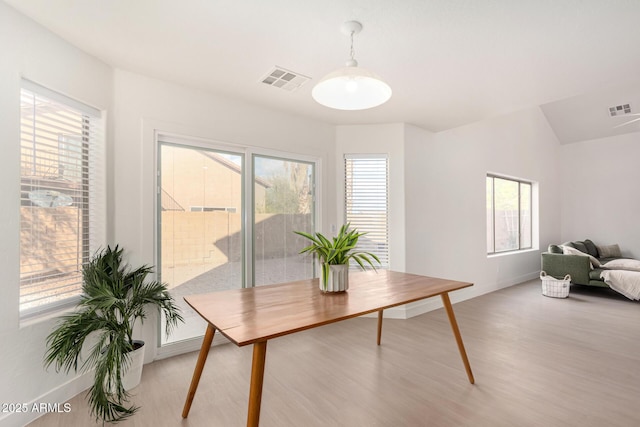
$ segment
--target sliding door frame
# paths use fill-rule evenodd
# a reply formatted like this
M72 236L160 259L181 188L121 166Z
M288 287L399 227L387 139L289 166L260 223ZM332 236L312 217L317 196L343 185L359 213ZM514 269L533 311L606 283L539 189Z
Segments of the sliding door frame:
M209 139L167 132L156 129L154 133L154 148L155 154L154 169L154 254L157 276L162 281L161 272L161 196L160 183L161 163L160 152L161 144L168 144L180 147L207 150L212 150L242 156L242 197L241 218L242 257L242 288L252 286L254 279L254 213L255 209L253 192L254 176L253 165L255 156L270 157L278 159L303 162L312 164L314 168L313 209L314 226L317 230L322 222L321 208L322 194L322 161L320 157L291 152L248 146ZM157 327L158 332L158 359L199 349L202 336L169 344L163 346L160 331L160 320ZM314 276L318 273L314 267Z
M247 170L249 171L246 185L250 185L252 189L255 184L255 157L267 158L275 160L289 161L309 164L313 166L312 183L313 206L312 217L314 231L319 229L318 225L320 212L318 200L321 200L318 194L320 190L318 183L320 159L314 157L262 149L260 150L249 150L245 159L248 164ZM255 286L255 270L254 270L256 258L254 247L255 241L255 220L254 216L255 210L255 191L250 191L248 195L247 204L250 209L246 216L249 222L248 229L250 238L246 238L246 242L249 246L246 253L250 258L251 262L247 262L247 276ZM313 262L313 277L317 276L316 262Z

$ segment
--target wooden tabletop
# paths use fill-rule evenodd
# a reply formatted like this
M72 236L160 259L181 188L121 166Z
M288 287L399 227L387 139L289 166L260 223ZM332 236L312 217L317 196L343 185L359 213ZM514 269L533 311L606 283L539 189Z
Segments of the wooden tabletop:
M280 284L186 296L185 301L217 330L238 346L242 346L362 315L415 301L471 286L473 283L468 283L385 270L370 271L349 273L349 291L342 293L323 293L319 290L318 279L312 279Z

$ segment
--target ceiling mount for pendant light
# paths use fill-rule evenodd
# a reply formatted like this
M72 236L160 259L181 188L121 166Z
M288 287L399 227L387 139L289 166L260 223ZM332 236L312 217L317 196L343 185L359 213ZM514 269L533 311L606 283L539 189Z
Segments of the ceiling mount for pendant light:
M384 103L390 99L393 90L381 78L371 71L359 67L355 57L353 42L354 35L359 33L362 29L362 24L356 21L346 21L341 28L342 32L351 37L350 59L346 62L346 66L331 73L322 78L319 83L315 85L312 91L312 97L319 103L330 108L345 110L361 110L375 107Z

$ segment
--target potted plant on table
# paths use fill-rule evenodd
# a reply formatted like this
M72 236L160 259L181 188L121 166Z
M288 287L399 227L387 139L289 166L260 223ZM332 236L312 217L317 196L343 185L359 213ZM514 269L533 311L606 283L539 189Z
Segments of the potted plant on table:
M183 318L168 291L166 284L156 281L145 281L152 268L146 265L133 269L122 259L123 248L108 246L95 254L83 268L83 294L75 312L64 316L47 338L47 350L44 363L46 368L53 364L57 371L62 370L68 373L72 369L77 372L78 368L84 371L95 369L93 385L89 388L87 396L92 415L103 422L116 422L133 415L138 408L132 405L128 406L129 390L139 384L143 360L144 342L133 340L134 325L138 320L142 323L147 315L147 310L155 308L164 312L167 335ZM86 357L80 356L85 342L90 335L95 340ZM139 367L132 366L134 359L138 361ZM128 379L128 375L134 375L133 380Z
M350 261L353 260L364 271L367 264L376 270L373 260L380 264L379 258L373 253L357 250L356 246L360 237L366 234L359 232L355 229L349 230L350 223L346 223L341 227L336 237L330 240L319 232L312 234L295 230L295 233L311 241L311 245L302 249L299 253L312 253L318 256L322 269L322 276L319 285L321 290L325 292L342 292L348 290L348 272Z

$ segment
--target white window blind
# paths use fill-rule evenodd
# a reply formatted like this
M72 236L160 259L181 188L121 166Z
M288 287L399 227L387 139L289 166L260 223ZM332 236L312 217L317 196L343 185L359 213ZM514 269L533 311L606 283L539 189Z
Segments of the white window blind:
M378 155L350 154L345 156L345 214L346 222L350 223L351 227L367 234L359 239L358 248L375 254L379 257L383 268L389 268L388 209L388 159L386 155Z
M73 302L81 292L83 262L104 242L104 212L105 208L103 128L100 111L28 81L23 81L21 93L21 143L20 254L20 312L23 317Z

